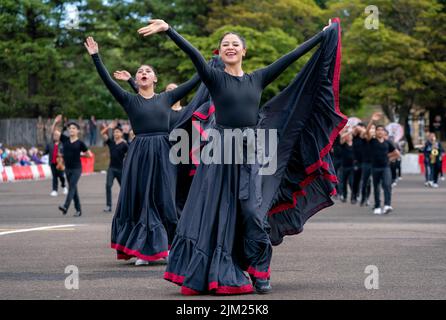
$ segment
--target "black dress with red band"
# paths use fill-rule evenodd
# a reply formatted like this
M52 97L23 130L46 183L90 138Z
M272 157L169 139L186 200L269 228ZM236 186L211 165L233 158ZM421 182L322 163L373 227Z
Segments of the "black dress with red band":
M335 192L336 176L329 152L336 137L347 121L339 109L340 41L340 19L334 19L332 25L271 65L240 77L230 75L221 70L210 68L197 50L171 28L167 32L168 36L184 51L189 55L200 77L209 90L213 102L203 106L194 113L194 118L202 123L197 128L205 140L209 132L204 129L214 129L224 137L228 128L249 129L277 129L279 140L277 150L277 171L271 175L259 175L260 164L209 164L199 163L194 172L194 178L177 229L170 253L169 262L164 278L181 286L181 293L188 295L207 293L224 294L239 294L253 292L253 287L245 272L256 278L269 278L272 245L280 244L284 236L300 233L306 221L320 210L333 204L331 197ZM259 109L262 90L292 63L320 43L319 47L289 86ZM224 149L222 145L214 145L218 139L211 139L207 144Z
M171 145L169 140L171 105L186 96L200 81L198 75L171 91L157 94L149 100L138 94L131 94L124 90L113 80L104 66L98 54L93 54L92 58L99 74L104 83L110 92L126 112L136 136L130 145L123 167L122 180L117 206L112 224L111 241L111 247L116 250L118 259L128 259L135 257L149 261L157 260L168 256L168 250L174 236L178 218L178 212L176 206L176 187L177 169L168 158ZM190 108L189 119L198 107L209 100L207 89L201 84Z

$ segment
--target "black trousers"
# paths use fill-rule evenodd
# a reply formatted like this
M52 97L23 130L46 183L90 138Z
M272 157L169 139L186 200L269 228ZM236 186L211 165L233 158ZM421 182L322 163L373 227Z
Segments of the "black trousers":
M110 207L112 206L112 188L115 177L116 178L119 184L120 185L121 185L122 171L122 169L109 167L107 171L106 182L106 205Z
M353 199L355 200L359 198L360 193L360 189L362 172L362 168L360 163L354 166L353 171L352 193L352 201Z
M352 167L342 167L342 194L344 199L347 199L348 189L348 185L349 185L352 192L351 197L352 201L354 199L353 188L354 168Z
M361 174L362 172L361 181L361 202L365 203L369 198L370 197L371 189L371 183L370 179L372 171L371 163L362 163L362 167Z
M384 205L391 206L391 172L390 167L386 167L384 168L373 168L372 170L375 201L375 208L380 208L380 190L381 192L380 184L384 192Z
M65 182L64 171L58 170L57 171L56 164L51 163L50 166L52 173L52 189L53 191L57 191L58 189L58 179L60 180L61 186L63 189L65 186Z
M70 205L72 200L74 200L74 203L76 211L81 211L81 206L78 192L77 185L81 175L82 169L80 168L78 169L67 169L65 170L68 183L68 189L69 189L64 206L67 210L68 209Z
M432 175L431 175L433 183L438 183L438 181L441 171L442 163L437 161L436 163L432 164L430 164L431 170Z
M395 161L390 163L391 173L392 178L392 182L394 182L398 179L397 178L401 177L401 160L395 160Z

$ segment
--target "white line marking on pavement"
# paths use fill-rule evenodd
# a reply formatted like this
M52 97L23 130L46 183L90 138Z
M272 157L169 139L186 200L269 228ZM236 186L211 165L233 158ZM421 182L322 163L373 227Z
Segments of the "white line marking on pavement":
M51 226L34 228L24 229L19 229L11 231L0 232L0 236L9 234L20 233L35 231L39 231L52 229L61 228L73 227L77 225L57 225L55 226Z

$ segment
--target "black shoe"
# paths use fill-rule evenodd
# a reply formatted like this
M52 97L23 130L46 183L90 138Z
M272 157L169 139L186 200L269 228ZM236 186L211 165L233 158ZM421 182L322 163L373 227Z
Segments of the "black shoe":
M356 199L351 199L351 204L354 205L358 202L357 201Z
M112 210L110 206L108 206L104 208L103 211L103 212L108 213L112 212Z
M68 209L63 206L59 206L58 209L63 213L61 214L66 215L67 211L67 210Z
M74 215L74 217L79 217L83 214L82 213L81 211L77 211Z
M272 288L270 284L270 280L268 279L256 279L256 281L254 283L254 287L257 293L260 294L266 294L271 292L272 290Z

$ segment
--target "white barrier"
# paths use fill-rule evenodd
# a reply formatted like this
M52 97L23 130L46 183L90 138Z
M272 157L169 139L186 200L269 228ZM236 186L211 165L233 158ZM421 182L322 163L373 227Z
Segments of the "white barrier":
M3 167L3 169L0 173L0 183L16 181L23 180L39 180L48 179L52 177L51 169L49 165L32 165L30 166L9 166Z
M402 174L421 174L421 169L419 163L419 155L417 154L406 154L402 156L401 166L401 170Z

